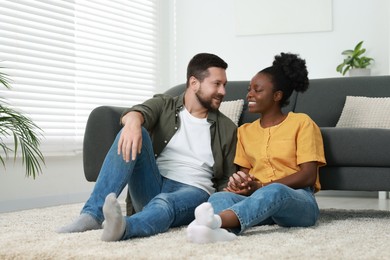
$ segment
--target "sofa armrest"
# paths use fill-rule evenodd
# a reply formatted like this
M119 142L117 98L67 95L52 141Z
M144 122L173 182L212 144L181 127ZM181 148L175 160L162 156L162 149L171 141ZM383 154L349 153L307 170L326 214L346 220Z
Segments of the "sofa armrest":
M321 131L324 143L325 154L328 166L341 166L364 167L390 167L390 129L360 128L346 128L326 127L322 127Z
M126 108L122 107L101 106L94 109L90 114L87 121L83 144L83 164L85 177L89 181L96 181L105 157L121 128L120 121L120 117L122 113Z

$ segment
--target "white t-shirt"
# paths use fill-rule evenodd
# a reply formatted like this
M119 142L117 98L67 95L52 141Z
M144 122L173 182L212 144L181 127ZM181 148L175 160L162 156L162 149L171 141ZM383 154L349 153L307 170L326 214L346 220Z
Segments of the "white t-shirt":
M192 116L185 108L179 112L181 124L179 129L169 142L157 159L157 164L161 174L167 178L200 188L211 194L215 191L212 181L214 160L211 149L210 124L206 118L202 119Z

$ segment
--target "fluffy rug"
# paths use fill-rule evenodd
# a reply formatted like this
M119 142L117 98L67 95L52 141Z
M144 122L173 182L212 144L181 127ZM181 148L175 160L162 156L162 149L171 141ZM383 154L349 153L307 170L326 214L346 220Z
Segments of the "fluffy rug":
M316 226L309 228L283 228L276 226L265 226L252 228L232 242L222 242L204 245L193 244L186 241L185 227L172 229L166 233L147 238L142 238L118 242L102 242L100 238L102 230L90 231L82 233L66 234L58 234L54 232L56 228L68 223L76 216L81 208L81 204L73 204L53 207L0 214L0 259L390 259L390 211L361 210L357 211L329 209L322 210L320 220Z

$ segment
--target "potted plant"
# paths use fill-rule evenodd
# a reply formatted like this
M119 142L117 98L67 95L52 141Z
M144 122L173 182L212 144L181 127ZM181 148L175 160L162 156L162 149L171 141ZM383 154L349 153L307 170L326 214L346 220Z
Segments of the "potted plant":
M342 73L340 74L345 75L348 70L351 76L363 75L367 76L370 75L370 69L366 67L368 67L374 59L363 55L366 51L366 49L362 48L363 42L364 41L360 41L355 47L353 50L345 50L340 54L348 56L343 60L343 62L337 66L336 71Z
M45 164L44 158L39 148L40 144L40 141L38 137L38 131L42 130L30 119L19 112L7 106L5 100L0 98L0 163L5 169L5 159L9 158L9 153L12 153L15 160L20 153L23 165L25 165L26 175L27 177L31 176L35 179L36 175L42 172L41 163ZM0 72L0 85L4 86L7 90L11 88L8 77L5 73ZM12 137L13 143L13 148L9 147L5 141L6 137ZM18 148L20 148L20 152L18 152Z

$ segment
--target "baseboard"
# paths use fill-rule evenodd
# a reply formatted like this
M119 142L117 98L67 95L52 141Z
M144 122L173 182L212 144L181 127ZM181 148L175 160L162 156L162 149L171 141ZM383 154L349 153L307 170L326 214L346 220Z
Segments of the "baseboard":
M322 190L315 195L317 196L325 196L344 197L356 197L373 198L378 197L378 192L376 191L352 191L326 190Z
M6 201L0 201L0 213L16 211L25 210L29 209L56 206L64 204L69 204L85 202L89 197L90 193L86 192L84 193L66 194L62 195L28 198Z
M10 212L24 210L56 206L65 204L84 203L86 202L90 195L90 192L80 192L82 193L63 194L59 195L29 198L5 201L0 201L0 213ZM126 197L126 192L122 192L118 199L121 201L125 201Z

